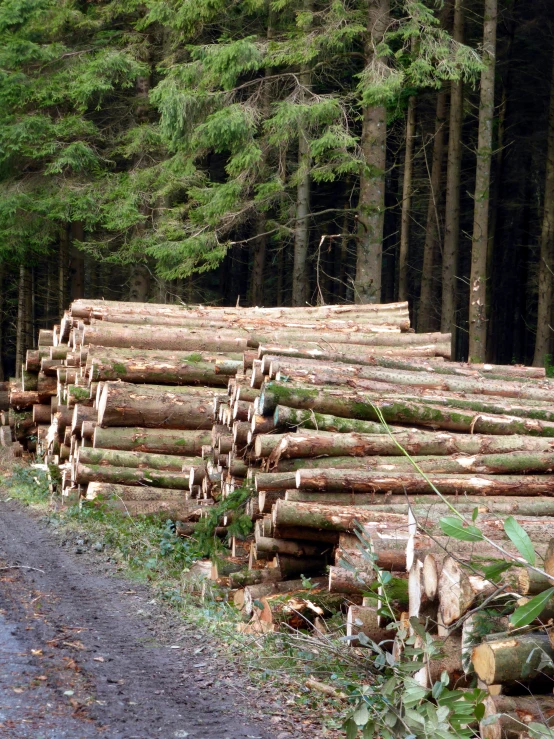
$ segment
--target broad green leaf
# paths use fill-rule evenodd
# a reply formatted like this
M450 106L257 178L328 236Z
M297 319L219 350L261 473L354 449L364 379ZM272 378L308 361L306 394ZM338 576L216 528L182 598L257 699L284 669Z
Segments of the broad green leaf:
M513 516L509 516L504 523L504 529L506 534L510 539L524 559L532 565L535 565L536 557L533 545L528 535L518 522L517 522Z
M360 727L364 727L369 719L369 712L366 704L362 703L355 711L352 717L355 723Z
M350 717L346 722L343 728L344 728L346 735L346 739L356 739L358 732L358 726L355 721Z
M472 520L474 524L479 514L479 508L477 507L475 507L472 512Z
M512 615L510 619L511 625L516 628L528 625L537 617L554 594L554 586L536 596L523 605L517 608Z
M373 739L373 738L375 734L375 722L373 721L368 721L364 727L362 737L363 735L363 739Z
M462 520L453 516L451 517L444 517L440 519L439 524L442 530L446 535L458 540L474 542L483 540L483 534L476 526L465 526Z
M505 571L516 565L512 562L506 561L498 561L490 565L485 566L482 568L483 574L485 578L492 582L496 582L500 579L500 575Z
M485 704L481 702L482 703L479 703L475 706L474 713L476 720L480 721L483 719L485 712Z

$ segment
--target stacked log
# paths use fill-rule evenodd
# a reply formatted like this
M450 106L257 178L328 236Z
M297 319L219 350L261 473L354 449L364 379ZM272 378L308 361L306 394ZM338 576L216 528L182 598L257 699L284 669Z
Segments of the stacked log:
M547 587L550 581L525 568L503 574L499 585L484 578L482 564L520 554L503 529L506 517L514 516L542 557L554 532L554 384L540 368L465 364L450 361L450 335L411 333L406 304L260 309L141 304L78 299L51 333L41 334L38 350L29 351L22 385L11 389L11 403L22 415L15 432L25 442L24 424L36 432L38 451L60 467L64 495L77 491L81 500L132 515L159 513L178 521L178 533L191 537L209 507L238 490L252 490L245 509L255 525L251 539L228 541L233 557L213 571L234 589L234 601L244 614L246 630L280 628L284 624L325 630L325 619L342 612L348 643L361 649L373 640L394 648L394 637L382 615L376 567L391 572L391 619L414 617L443 645L444 656L418 672L415 679L427 687L446 669L454 686L468 684L474 671L483 683L531 684L545 660L533 662L536 649L549 654L546 633L512 634L505 614L520 601ZM446 536L439 523L453 508L481 529L488 541L456 541ZM484 602L502 615L480 626L467 615ZM504 719L482 726L483 737L512 731ZM225 538L233 513L221 517L213 535ZM507 716L526 709L514 694L506 704ZM492 689L488 716L501 702ZM354 535L361 525L365 545ZM524 675L519 663L530 665Z

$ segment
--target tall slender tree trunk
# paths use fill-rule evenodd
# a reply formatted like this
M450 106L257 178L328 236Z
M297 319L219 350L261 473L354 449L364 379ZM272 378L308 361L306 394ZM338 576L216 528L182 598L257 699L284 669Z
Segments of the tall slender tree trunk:
M416 96L409 96L406 124L406 138L402 197L400 242L399 255L399 277L398 300L403 301L408 300L408 268L409 240L411 213L411 206L413 170L414 147L416 127Z
M463 104L463 81L452 81L450 91L450 108L445 207L445 228L443 249L441 329L443 333L452 332L453 356L455 347L456 319L457 270L460 220L460 179L461 175ZM464 0L455 0L454 10L453 39L463 43L464 31Z
M483 40L485 66L481 75L481 84L475 196L470 285L469 316L469 359L473 362L484 362L486 358L486 345L487 323L486 319L487 295L487 263L490 187L490 177L492 154L494 107L497 12L497 0L485 0L485 10Z
M58 313L61 316L66 308L66 293L67 275L69 252L69 226L65 223L60 230L60 237L58 255Z
M294 256L292 280L292 306L298 306L305 305L309 297L309 278L308 259L310 220L309 216L310 210L310 171L311 158L310 147L306 129L300 125L298 133L298 181L297 185L294 242ZM304 64L298 76L299 82L304 89L300 96L305 98L305 92L311 87L311 68ZM304 0L303 6L304 12L311 12L313 8L313 0Z
M262 305L264 300L264 278L267 250L267 215L265 210L257 212L255 225L256 233L256 238L254 242L251 278L250 300L252 305ZM262 119L267 121L271 111L271 82L266 79L262 87ZM273 37L273 12L270 5L269 0L266 0L267 26L267 39L269 43ZM262 160L260 164L261 178L267 177L267 151L262 141ZM271 76L271 68L265 67L265 78Z
M417 319L418 332L427 332L439 329L438 312L435 302L437 282L434 278L435 259L441 239L441 227L439 213L439 207L444 151L446 120L446 108L447 96L445 91L441 90L437 96L435 127L433 141L433 151L430 176L430 188L427 215L422 267L419 308Z
M26 292L27 286L27 267L21 264L19 270L18 299L17 324L16 327L16 362L15 373L18 378L21 376L21 370L25 363L27 316L26 318L27 298Z
M361 146L365 165L360 178L360 189L358 205L358 236L356 270L354 286L355 303L378 303L381 299L381 279L385 201L386 139L386 110L384 106L365 105L363 111ZM375 58L377 46L382 41L389 22L390 0L368 0L368 21L366 47L366 64L369 65Z
M540 247L540 257L538 281L538 298L537 327L533 366L544 366L546 355L550 353L553 330L551 325L554 284L553 276L554 264L554 63L553 65L550 93L550 102L548 126L548 136L543 215Z
M35 270L31 267L27 272L26 308L25 314L26 320L26 348L33 348L35 337L38 337L38 333L36 325L36 297L35 293L36 289Z
M82 222L76 221L71 224L70 268L70 296L71 300L79 299L84 297L85 268L84 255L73 243L75 241L84 241L84 230Z

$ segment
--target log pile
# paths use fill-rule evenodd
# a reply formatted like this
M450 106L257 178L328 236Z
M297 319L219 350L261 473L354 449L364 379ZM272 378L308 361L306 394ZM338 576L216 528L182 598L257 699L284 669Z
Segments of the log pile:
M369 638L396 647L381 610L376 575L354 531L359 525L377 566L392 573L392 607L397 618L415 618L443 644L444 657L421 669L415 679L427 687L446 669L454 686L468 685L475 674L491 691L486 715L501 711L510 717L527 708L523 697L499 695L497 684L534 686L546 663L533 655L551 653L549 637L542 628L554 606L546 606L536 629L522 633L510 631L506 613L524 599L549 587L549 580L524 567L503 574L500 586L464 564L504 559L497 546L518 557L519 553L503 529L506 517L514 516L543 557L554 534L554 384L541 368L464 364L450 361L450 335L411 333L406 304L264 309L217 308L77 300L52 332L41 332L38 349L29 352L21 386L11 388L11 435L27 445L34 433L38 452L60 469L62 498L103 505L132 515L158 513L177 520L180 534L193 537L196 523L214 503L240 489L252 489L246 511L255 524L252 541L231 540L232 555L246 553L247 565L236 571L237 556L212 576L224 575L244 616L244 630L271 630L285 624L321 632L342 613L347 637L354 648L363 648ZM452 504L470 523L476 510L478 527L493 542L455 541L446 536L440 523ZM507 736L513 728L505 718L482 726L482 736ZM483 623L468 614L485 601L500 615ZM233 515L222 516L215 534L224 538Z

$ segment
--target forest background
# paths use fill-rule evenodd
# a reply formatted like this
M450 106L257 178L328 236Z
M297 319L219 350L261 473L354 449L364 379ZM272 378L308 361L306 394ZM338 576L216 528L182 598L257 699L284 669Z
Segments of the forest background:
M70 300L78 297L271 306L409 300L413 326L419 331L452 331L455 358L545 365L553 349L554 219L554 3L543 0L184 0L0 0L0 345L4 375L15 373L41 326L50 327Z

